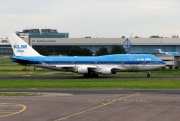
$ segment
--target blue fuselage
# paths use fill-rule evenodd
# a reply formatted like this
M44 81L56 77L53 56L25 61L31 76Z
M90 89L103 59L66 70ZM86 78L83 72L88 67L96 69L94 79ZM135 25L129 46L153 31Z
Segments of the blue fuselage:
M12 61L15 62L22 64L39 64L42 62L49 64L118 64L122 63L127 64L143 64L141 63L148 64L154 64L152 63L161 64L165 64L163 61L150 54L115 54L115 55L97 56L62 56L58 57L60 56L14 56L12 57Z
M106 68L110 68L115 69L118 71L140 71L151 70L159 68L165 65L165 64L166 63L161 60L150 54L113 54L115 55L96 56L72 56L28 56L13 56L11 61L26 65L43 66L42 62L43 63L50 65L50 67L44 66L47 68L53 69L51 66L53 66L59 67L60 66L66 68L64 67L68 67L72 65L76 66L76 68L80 68L83 66L84 68L84 66L88 68L92 66L96 66L96 69ZM56 69L54 68L55 71L57 68Z

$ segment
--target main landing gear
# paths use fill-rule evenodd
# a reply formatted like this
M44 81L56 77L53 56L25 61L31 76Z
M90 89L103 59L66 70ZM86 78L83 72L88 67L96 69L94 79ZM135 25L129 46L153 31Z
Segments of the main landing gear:
M147 77L148 77L152 76L150 74L150 70L147 75Z
M99 76L97 73L96 73L86 73L88 74L84 74L83 77L88 78L92 78L90 77L95 78Z

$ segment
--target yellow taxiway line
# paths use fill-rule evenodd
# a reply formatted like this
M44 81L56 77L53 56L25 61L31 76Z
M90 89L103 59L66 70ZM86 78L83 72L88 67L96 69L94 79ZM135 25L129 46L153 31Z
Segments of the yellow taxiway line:
M126 99L131 97L140 95L140 93L136 93L138 94L129 95L124 97L122 97L118 99L114 99L110 101L97 106L86 110L75 113L64 117L60 118L54 121L60 121L65 120L74 116L82 114L96 109L109 105L115 102L117 102L121 100Z
M26 106L22 104L10 103L0 103L0 118L6 117L18 114L26 110ZM6 107L13 107L11 109L7 110ZM21 109L18 110L16 109L14 110L12 109L16 107L17 109L17 107ZM4 108L1 108L2 107ZM6 110L3 110L4 109Z

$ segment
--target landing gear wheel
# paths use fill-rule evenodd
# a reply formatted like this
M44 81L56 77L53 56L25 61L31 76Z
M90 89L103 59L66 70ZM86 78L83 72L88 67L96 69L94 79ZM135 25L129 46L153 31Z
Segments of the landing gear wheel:
M97 78L99 75L97 74L93 74L93 77Z
M97 78L99 75L96 73L86 73L88 74L84 74L83 77L86 78Z
M91 76L88 74L84 74L83 77L85 78L89 78Z

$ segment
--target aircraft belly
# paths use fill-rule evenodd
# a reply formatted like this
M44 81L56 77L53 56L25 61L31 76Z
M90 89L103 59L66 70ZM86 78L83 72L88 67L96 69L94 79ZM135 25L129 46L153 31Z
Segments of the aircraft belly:
M139 67L140 69L139 65L131 65L127 64L123 66L126 70L120 70L123 71L139 71Z
M142 64L144 65L134 65L128 68L131 69L128 71L148 71L156 69L161 67L163 66L155 65L146 65Z
M158 65L152 65L148 64L150 65L142 64L144 65L126 65L125 68L129 71L148 71L157 69L162 67L165 65L156 64Z
M136 71L140 71L138 70L142 69L142 67L138 65L132 65L132 66L131 70ZM143 67L145 67L144 65Z
M163 67L165 65L158 64L156 65L147 65L146 68L148 70L153 70Z

